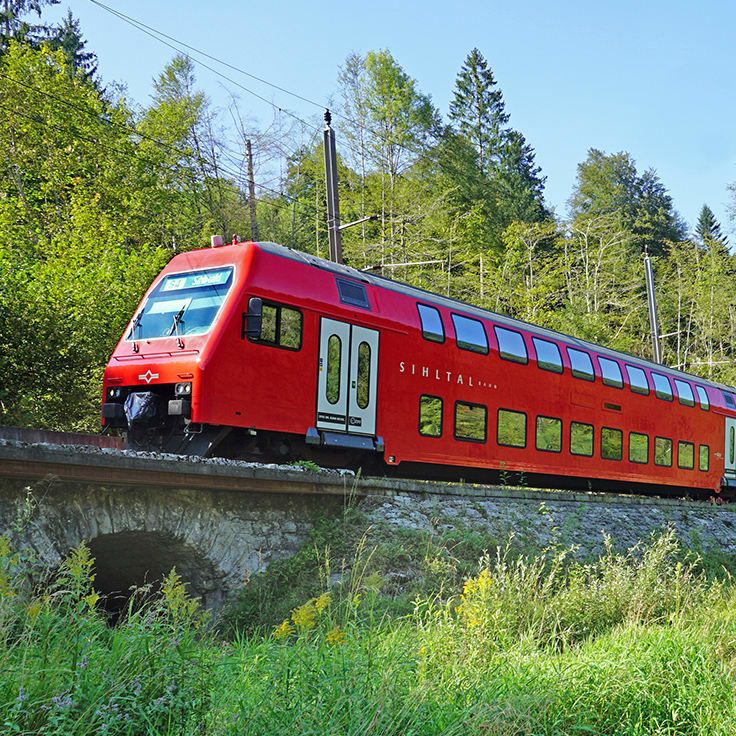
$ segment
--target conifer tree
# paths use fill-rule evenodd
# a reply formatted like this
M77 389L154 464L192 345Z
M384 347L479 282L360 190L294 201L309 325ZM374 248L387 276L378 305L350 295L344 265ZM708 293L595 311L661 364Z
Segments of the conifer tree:
M699 242L706 247L710 243L717 243L724 246L727 245L727 239L722 233L721 226L710 207L705 203L700 212L695 230Z
M85 50L86 42L83 37L78 20L74 18L70 8L66 15L50 39L49 44L53 50L59 49L63 51L70 69L80 72L86 79L91 79L97 74L97 58L95 54Z
M61 0L3 0L0 4L0 53L6 51L11 40L28 42L33 44L46 39L51 35L51 29L48 25L39 23L33 24L23 19L30 13L34 13L40 18L43 6L58 4Z

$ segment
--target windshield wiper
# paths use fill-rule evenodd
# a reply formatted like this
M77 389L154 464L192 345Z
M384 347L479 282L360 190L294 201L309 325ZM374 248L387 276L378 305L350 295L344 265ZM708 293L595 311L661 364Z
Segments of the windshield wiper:
M177 343L178 347L183 348L184 344L182 337L179 331L179 327L183 320L183 316L189 303L185 303L173 317L173 323L171 328L168 333L168 337L175 333L177 336Z
M139 349L135 335L137 330L141 327L142 319L144 308L142 308L135 317L132 323L131 330L131 335L133 343L132 347L133 351L137 353Z

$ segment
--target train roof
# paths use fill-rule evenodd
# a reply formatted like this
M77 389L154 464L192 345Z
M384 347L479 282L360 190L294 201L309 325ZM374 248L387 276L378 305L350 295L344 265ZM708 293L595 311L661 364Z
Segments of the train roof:
M264 241L256 243L263 251L282 257L297 261L338 275L345 276L382 288L406 295L419 301L436 305L485 319L489 319L501 325L523 330L606 356L612 357L630 364L642 366L675 377L680 377L730 393L735 392L733 387L662 365L622 351L618 351L559 332L485 309L459 300L441 296L435 293L397 281L385 276L362 271L271 242Z

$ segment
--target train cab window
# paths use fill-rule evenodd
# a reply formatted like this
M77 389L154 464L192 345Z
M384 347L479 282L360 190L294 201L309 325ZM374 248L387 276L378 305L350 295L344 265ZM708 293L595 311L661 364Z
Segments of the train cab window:
M611 460L621 460L623 453L623 431L616 429L604 427L601 430L601 458Z
M275 304L263 303L262 310L262 319L260 337L248 337L251 341L271 346L293 350L300 350L302 341L302 315L300 311L288 307Z
M694 469L694 444L690 442L680 441L678 443L678 467L684 469Z
M603 384L617 388L623 388L623 379L620 367L616 361L603 357L598 356L598 360L601 371Z
M629 435L629 458L630 462L644 464L648 463L649 459L648 457L649 437L645 434L631 432Z
M572 455L592 456L594 445L594 429L592 425L578 422L571 422L570 429L570 451Z
M709 410L709 399L706 391L704 387L696 385L696 390L698 397L700 408L707 411Z
M428 437L440 437L442 433L443 400L438 397L427 395L421 395L419 405L419 434Z
M594 372L592 362L589 354L585 352L568 347L567 351L571 366L572 375L577 378L589 381L594 381Z
M364 285L356 282L339 278L335 278L336 283L340 299L342 303L363 308L370 311L370 306L366 290Z
M538 368L558 373L563 373L563 366L559 348L555 343L535 337L531 337L536 352Z
M673 400L672 388L668 378L665 375L654 372L651 373L654 384L655 394L657 398L669 401Z
M736 402L734 402L734 398L732 394L728 392L724 391L722 392L724 399L725 403L727 407L733 410L736 410Z
M526 347L523 337L521 333L494 325L494 329L498 343L500 357L507 360L524 364L528 364L528 359Z
M357 373L356 380L357 384L356 391L356 403L360 409L367 409L370 398L370 378L371 356L371 347L367 342L361 341L358 347L358 352Z
M456 314L451 315L456 335L456 341L459 348L484 354L488 354L488 342L484 327L480 321Z
M487 434L487 409L484 405L467 403L458 401L455 405L454 430L454 435L456 439L466 441L485 442Z
M441 343L445 342L445 336L443 322L439 310L434 307L422 304L416 304L420 318L423 338L430 341Z
M680 405L681 404L688 406L695 406L695 401L691 386L686 382L678 379L674 379L675 387Z
M561 452L562 438L562 423L560 419L542 416L538 416L536 420L536 449L547 452Z
M625 366L631 391L643 395L647 395L651 392L645 371L640 368L626 364Z
M328 342L326 374L326 398L330 404L336 405L340 397L341 369L342 341L338 335L334 334L329 337Z
M497 419L497 443L502 446L517 447L522 448L526 446L526 424L527 418L525 413L502 409L499 409Z
M655 465L668 467L672 465L672 457L673 443L671 439L662 437L655 437L654 450L654 461Z
M699 447L699 471L709 471L709 446L701 444Z

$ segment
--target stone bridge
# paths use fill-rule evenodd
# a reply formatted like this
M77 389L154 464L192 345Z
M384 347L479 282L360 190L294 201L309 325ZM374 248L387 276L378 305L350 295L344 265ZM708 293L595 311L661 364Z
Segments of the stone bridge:
M685 543L736 554L736 514L730 506L717 507L700 501L377 479L356 479L352 474L333 471L313 472L293 467L261 466L216 459L200 460L80 446L55 446L0 440L0 533L11 537L15 545L29 547L43 565L54 569L70 550L84 540L96 559L96 584L101 593L124 595L130 586L157 581L174 567L208 608L217 609L229 593L274 560L294 554L307 540L315 520L324 515L339 515L347 502L362 504L370 524L416 529L431 534L450 529L467 529L486 535L490 544L513 533L536 549L553 541L580 546L583 555L600 552L606 533L620 547L627 547L670 525Z

